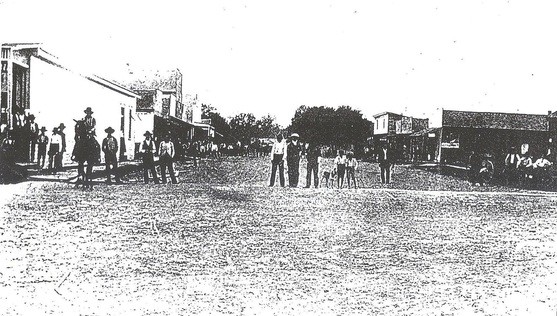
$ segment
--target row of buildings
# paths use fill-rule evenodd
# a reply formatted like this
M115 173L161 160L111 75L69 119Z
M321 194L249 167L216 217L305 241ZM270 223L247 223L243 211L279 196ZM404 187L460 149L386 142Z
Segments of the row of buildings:
M201 104L196 94L183 92L182 73L177 69L169 71L144 74L136 73L128 79L118 83L95 75L81 73L71 69L56 57L43 49L40 44L2 44L0 58L0 124L11 128L19 117L32 112L38 124L50 130L61 123L69 127L74 126L74 121L84 117L83 109L92 107L97 123L97 129L101 134L104 129L110 126L116 130L115 137L120 138L120 159L133 159L146 130L158 137L169 132L184 142L197 138L212 138L217 134L209 122L201 119ZM429 120L410 117L386 111L373 116L373 135L370 140L372 146L383 141L387 141L403 161L429 161L465 164L472 150L480 150L501 157L512 148L521 148L526 143L534 154L555 153L553 140L557 138L557 111L545 115L442 110L441 127L430 127ZM73 131L70 127L67 131L67 148L73 148ZM63 159L69 160L71 155L68 151Z
M84 108L92 107L97 124L97 135L102 137L104 129L110 126L115 130L114 136L120 139L120 159L133 159L145 132L149 131L159 138L164 133L170 132L184 141L196 138L213 137L215 132L210 123L201 119L201 105L197 95L184 93L182 85L182 74L178 69L156 73L148 78L139 76L135 80L121 83L71 69L56 57L43 49L40 44L19 44L2 44L0 58L0 124L11 128L19 117L32 113L36 118L36 122L50 131L61 123L68 127L66 131L67 146L70 152L65 153L64 160L69 160L74 143L74 121L84 117Z
M496 160L503 160L507 153L513 150L517 152L528 150L530 154L537 156L549 154L555 162L555 145L554 141L557 137L557 112L550 112L546 115L514 113L476 112L448 110L443 109L440 127L429 127L429 119L419 119L389 112L374 115L373 128L374 133L370 140L372 146L382 142L387 142L397 153L399 159L407 161L427 161L457 164L466 164L472 151L481 152L492 155Z

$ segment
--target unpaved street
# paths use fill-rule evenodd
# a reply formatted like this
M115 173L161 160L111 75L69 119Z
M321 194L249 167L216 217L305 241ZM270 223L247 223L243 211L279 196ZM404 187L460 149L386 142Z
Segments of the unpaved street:
M127 185L97 185L93 192L84 192L64 183L31 182L10 187L10 195L3 190L0 217L0 315L190 315L194 314L267 315L553 315L557 312L557 242L557 194L493 187L471 187L463 180L399 166L395 169L394 184L384 187L377 183L378 166L364 163L359 173L361 189L352 190L267 187L269 163L264 159L227 158L204 161L198 169L180 167L180 185L144 185L131 176ZM305 174L302 170L300 185L305 185Z

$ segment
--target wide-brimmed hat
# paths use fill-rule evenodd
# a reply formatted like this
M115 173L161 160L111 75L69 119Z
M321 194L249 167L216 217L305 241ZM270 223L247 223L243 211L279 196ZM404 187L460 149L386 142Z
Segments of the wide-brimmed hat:
M46 127L42 126L44 127L41 127L40 131L42 132L46 132L47 131Z
M54 132L57 131L55 132L59 131L58 127L54 127L52 131Z
M105 129L105 132L111 134L112 132L113 134L115 130L111 127L109 127Z
M144 134L144 136L152 136L152 133L150 131L146 131Z
M59 127L58 128L59 130L63 130L67 127L63 124L65 123L60 123Z
M87 114L91 114L94 113L91 108L92 107L88 107L83 111Z
M293 138L299 138L299 134L295 133L293 133L293 135L292 133L290 137Z
M28 117L29 120L34 120L35 118L36 117L32 114L31 113Z

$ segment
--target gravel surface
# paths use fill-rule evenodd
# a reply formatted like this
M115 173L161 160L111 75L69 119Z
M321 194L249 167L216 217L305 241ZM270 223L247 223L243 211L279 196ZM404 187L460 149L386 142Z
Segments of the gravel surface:
M92 192L83 192L66 183L38 182L9 186L11 194L1 194L0 219L0 315L190 315L194 314L265 315L555 315L557 311L557 244L555 239L557 194L496 187L472 187L464 180L397 166L392 185L382 186L378 181L377 165L363 163L358 174L361 190L338 189L268 188L269 163L262 159L228 158L220 160L205 160L198 169L178 164L180 185L144 185L132 173L126 185L97 185ZM305 171L302 167L300 186L305 185Z

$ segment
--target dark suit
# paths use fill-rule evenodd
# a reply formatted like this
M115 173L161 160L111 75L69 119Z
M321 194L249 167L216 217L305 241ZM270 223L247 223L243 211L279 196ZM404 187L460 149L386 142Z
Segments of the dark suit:
M385 184L389 184L390 182L391 174L391 170L394 164L395 159L392 153L392 150L388 148L384 149L382 148L377 152L378 156L378 160L381 171L381 182Z
M308 149L307 156L307 169L306 184L306 188L309 188L311 185L311 178L313 172L314 184L315 188L317 188L319 183L318 168L318 161L320 154L320 149L315 147L311 147Z
M299 180L299 169L300 153L301 149L299 145L295 145L291 142L287 147L287 155L286 159L287 161L288 169L289 187L297 187Z
M117 156L118 150L118 142L114 136L111 135L106 137L103 141L102 146L102 150L105 155L105 168L107 176L107 182L111 183L111 175L113 174L116 182L120 182L118 171L117 172L118 166Z
M156 170L154 161L155 143L152 139L148 140L144 140L141 145L142 157L143 166L144 180L145 183L149 183L149 179L148 170L150 170L153 177L155 183L158 184L159 182Z
M35 156L35 148L37 143L38 135L39 137L39 132L38 123L28 121L25 125L25 136L28 143L27 146L27 151L28 161L30 162L34 162Z
M95 136L96 136L96 132L95 130L96 126L96 122L95 118L86 116L86 117L83 118L85 128L86 128L88 134Z

